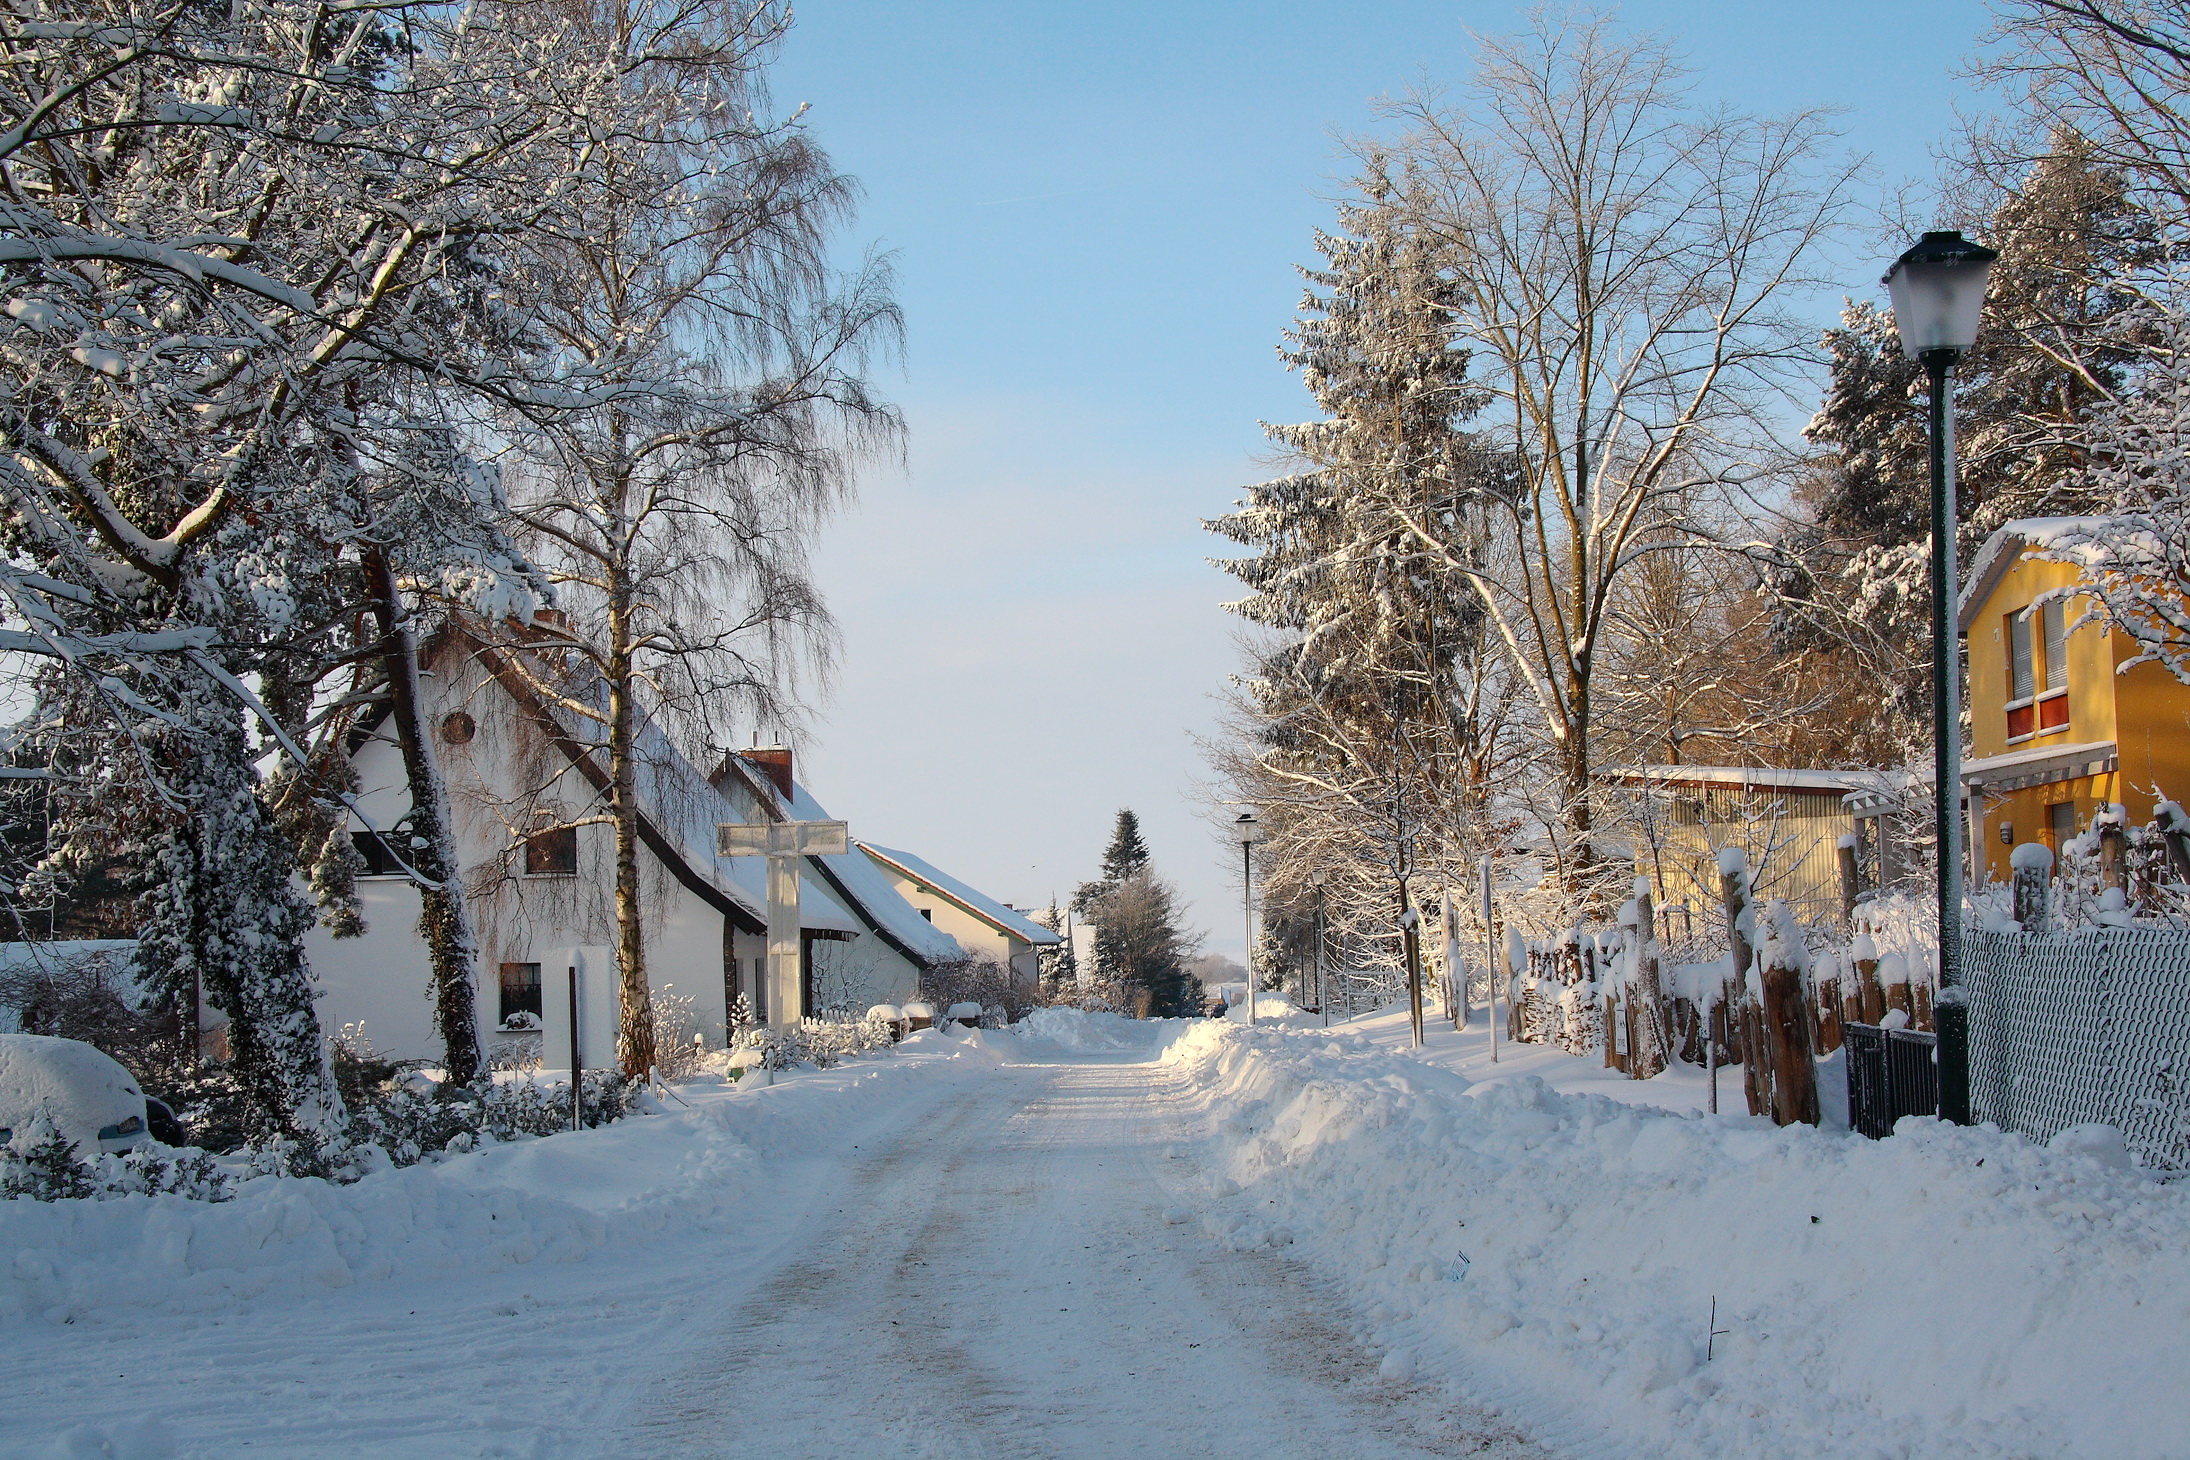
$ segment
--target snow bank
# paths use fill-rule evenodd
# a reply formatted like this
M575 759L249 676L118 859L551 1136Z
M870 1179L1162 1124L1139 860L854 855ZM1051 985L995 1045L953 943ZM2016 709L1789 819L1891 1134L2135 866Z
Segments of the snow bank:
M1135 1020L1115 1013L1089 1012L1067 1007L1040 1007L1009 1027L1007 1033L1021 1039L1046 1041L1064 1052L1141 1052L1153 1054L1180 1021Z
M1211 1238L1240 1251L1282 1247L1344 1278L1373 1327L1364 1335L1425 1376L1445 1371L1478 1396L1528 1416L1544 1440L1593 1453L2160 1457L2180 1454L2190 1403L2178 1366L2190 1315L2190 1193L2121 1167L2097 1137L2046 1151L2017 1136L1911 1120L1887 1142L1748 1119L1675 1115L1552 1090L1538 1079L1474 1087L1461 1074L1353 1041L1208 1023L1187 1028L1164 1062L1194 1083L1209 1122Z
M242 1184L234 1201L212 1204L165 1196L52 1202L0 1201L0 1329L32 1319L77 1323L117 1318L136 1308L202 1313L283 1289L342 1288L354 1283L582 1259L598 1248L728 1223L776 1162L805 1159L834 1147L848 1122L911 1119L971 1076L1000 1062L978 1039L917 1034L895 1053L786 1077L772 1087L742 1089L712 1078L678 1086L668 1114L636 1117L583 1132L510 1141L339 1186L318 1180L263 1177Z

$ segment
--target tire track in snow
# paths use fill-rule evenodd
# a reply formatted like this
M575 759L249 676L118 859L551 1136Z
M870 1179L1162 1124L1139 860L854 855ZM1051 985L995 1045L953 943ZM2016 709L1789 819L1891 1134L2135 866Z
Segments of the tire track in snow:
M1010 1066L861 1162L828 1211L814 1213L805 1247L745 1299L695 1360L634 1401L635 1420L619 1453L664 1460L760 1453L815 1457L848 1453L902 1460L1136 1460L1146 1456L1249 1460L1402 1460L1425 1455L1544 1456L1500 1419L1457 1404L1431 1384L1385 1382L1356 1334L1362 1326L1337 1289L1286 1257L1223 1251L1162 1216L1191 1184L1163 1148L1179 1137L1182 1094L1154 1064L1088 1059Z

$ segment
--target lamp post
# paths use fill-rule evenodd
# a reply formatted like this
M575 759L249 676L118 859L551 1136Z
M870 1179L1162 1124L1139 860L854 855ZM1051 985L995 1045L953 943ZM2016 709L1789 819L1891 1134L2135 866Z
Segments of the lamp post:
M1903 353L1926 367L1930 386L1931 568L1934 729L1934 809L1937 839L1939 971L1939 1110L1944 1119L1968 1124L1968 1012L1961 986L1961 946L1963 827L1960 804L1960 657L1954 601L1957 595L1955 462L1951 392L1954 367L1976 341L1989 270L1998 253L1966 240L1958 231L1930 231L1898 259L1883 281L1890 292Z
M1252 863L1252 849L1260 834L1259 821L1250 809L1240 814L1234 823L1243 854L1243 905L1246 941L1245 956L1247 987L1248 1022L1252 1027L1257 1022L1254 960L1255 950L1255 932Z
M1328 870L1320 867L1311 871L1310 878L1316 894L1315 925L1315 949L1318 1005L1323 1027L1328 1028L1329 1023L1325 923L1325 904Z

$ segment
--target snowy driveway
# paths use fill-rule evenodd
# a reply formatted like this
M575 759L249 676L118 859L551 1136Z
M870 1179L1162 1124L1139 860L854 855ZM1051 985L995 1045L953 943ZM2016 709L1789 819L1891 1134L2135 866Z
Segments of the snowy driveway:
M909 1081L833 1126L831 1148L768 1164L770 1184L736 1204L733 1220L600 1249L584 1259L262 1296L213 1314L123 1313L6 1332L9 1403L0 1420L0 1454L31 1456L475 1456L1334 1457L1541 1453L1426 1387L1381 1379L1342 1298L1286 1256L1220 1251L1186 1215L1207 1191L1169 1149L1182 1134L1179 1074L1128 1056L1079 1055ZM72 1423L132 1414L155 1419L147 1434L108 1423L67 1433ZM733 1099L758 1108L832 1072Z

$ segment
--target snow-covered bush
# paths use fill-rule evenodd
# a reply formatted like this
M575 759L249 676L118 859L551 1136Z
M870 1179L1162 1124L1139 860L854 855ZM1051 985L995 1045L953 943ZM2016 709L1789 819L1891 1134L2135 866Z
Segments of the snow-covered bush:
M0 1150L0 1199L23 1198L44 1201L87 1198L105 1200L123 1196L169 1194L210 1201L227 1200L231 1194L229 1179L208 1153L146 1145L118 1154L102 1154L87 1160L78 1156L71 1143L50 1125L25 1132Z
M697 1003L691 996L676 992L675 984L666 984L652 1001L657 1073L666 1078L684 1078L698 1072L705 1049L699 1038Z

